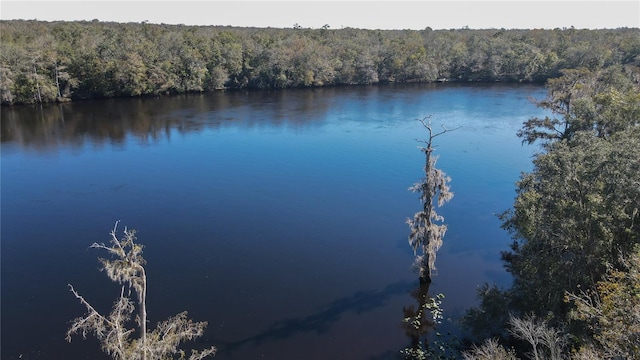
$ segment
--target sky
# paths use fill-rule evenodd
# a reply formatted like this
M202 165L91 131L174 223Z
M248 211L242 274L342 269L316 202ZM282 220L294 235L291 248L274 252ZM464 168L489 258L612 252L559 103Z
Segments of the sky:
M71 1L43 0L0 0L0 19L35 19L47 21L64 20L93 20L123 22L141 22L194 25L220 25L225 26L290 28L296 24L304 28L319 28L327 24L332 30L347 27L373 29L448 29L468 27L472 29L501 28L511 29L556 28L572 27L593 29L627 27L640 28L640 0L626 1L586 1L568 0L560 1L520 0L500 1L470 0L436 1L432 0L414 1L271 1L267 0L257 1L238 0L234 1L182 1L150 0L116 1L80 0Z

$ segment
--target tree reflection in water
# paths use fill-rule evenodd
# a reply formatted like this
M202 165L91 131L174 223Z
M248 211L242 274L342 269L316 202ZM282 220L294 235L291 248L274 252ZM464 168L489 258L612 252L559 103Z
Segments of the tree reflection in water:
M448 332L444 336L442 326L443 314L443 310L441 306L444 296L442 293L433 296L429 294L430 282L421 281L418 286L411 291L411 297L415 299L416 303L403 307L403 317L402 326L406 335L410 340L410 346L402 350L401 353L405 359L456 359L459 355L459 341L455 336Z
M415 299L417 304L413 304L403 307L403 322L402 326L406 335L410 340L410 346L402 351L403 354L406 359L417 359L426 358L426 355L429 351L429 344L427 339L429 331L435 328L436 323L429 308L434 298L429 295L430 282L420 281L418 286L411 291L411 297Z

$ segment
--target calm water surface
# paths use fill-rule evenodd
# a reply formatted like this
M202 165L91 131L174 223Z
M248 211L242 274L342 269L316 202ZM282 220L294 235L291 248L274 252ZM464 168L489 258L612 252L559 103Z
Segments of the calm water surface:
M449 228L437 260L438 272L430 291L445 294L445 316L454 319L475 303L475 288L485 282L507 285L510 280L499 262L499 253L511 242L494 214L510 208L520 171L529 171L533 147L522 146L515 133L528 117L545 115L527 99L545 97L543 87L503 86L411 85L258 92L221 93L154 99L129 99L81 102L53 107L2 109L1 193L2 359L105 359L95 339L64 341L69 322L85 312L66 287L69 282L100 310L107 313L119 290L98 270L100 251L87 248L92 242L107 242L115 221L138 230L138 240L146 246L149 321L152 325L186 309L193 320L209 322L205 336L193 346L200 348L216 344L220 350L217 359L388 359L410 343L401 326L402 308L416 303L409 293L417 286L405 220L421 208L417 196L406 189L422 177L423 157L415 140L427 136L417 119L431 114L434 123L458 130L437 138L438 165L452 178L453 200L441 209Z

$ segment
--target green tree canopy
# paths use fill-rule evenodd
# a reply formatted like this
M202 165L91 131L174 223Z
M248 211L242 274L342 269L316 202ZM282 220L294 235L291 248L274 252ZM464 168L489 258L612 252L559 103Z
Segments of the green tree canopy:
M573 139L553 143L547 152L536 157L533 172L523 175L518 184L517 197L512 211L503 214L504 225L515 237L510 251L502 253L508 270L514 275L513 295L519 309L543 315L547 313L564 314L566 310L563 300L565 292L592 287L602 276L610 265L619 266L618 259L629 252L640 240L640 127L618 133L608 138L600 138L586 132L577 133Z
M613 65L640 65L640 39L638 29L580 30L573 29L533 30L373 30L347 28L336 30L325 27L318 29L239 28L216 26L192 26L140 23L80 22L57 22L0 20L0 98L3 104L48 102L97 97L156 95L171 93L199 92L220 89L306 87L394 82L475 81L541 82L558 75L562 69L584 68L593 71Z

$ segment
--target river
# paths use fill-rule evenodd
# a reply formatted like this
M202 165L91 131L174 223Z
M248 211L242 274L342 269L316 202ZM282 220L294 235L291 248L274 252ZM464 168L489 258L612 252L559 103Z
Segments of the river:
M2 359L106 359L95 340L76 336L70 345L64 338L70 321L86 311L67 289L70 283L99 310L107 313L120 292L98 268L105 253L88 247L94 242L107 242L116 220L120 229L135 228L147 261L149 326L186 309L194 321L209 321L204 337L187 345L199 348L215 345L220 349L216 359L391 359L410 342L401 326L403 308L415 302L409 293L417 284L417 276L410 268L414 257L408 243L406 219L421 209L418 196L407 189L423 177L424 156L417 147L427 134L417 119L430 116L435 128L459 129L435 138L438 166L450 176L454 198L439 210L449 228L435 264L438 268L430 293L443 293L444 326L449 326L474 303L476 288L485 282L506 286L511 279L502 267L499 254L511 241L495 215L511 207L519 174L530 169L535 147L523 145L515 133L529 117L547 115L529 100L546 96L544 87L523 85L415 84L253 92L225 92L157 98L94 100L43 107L2 108L1 195Z

